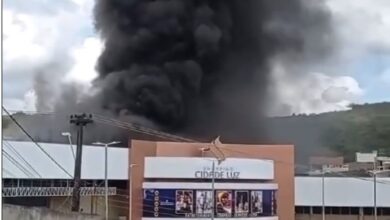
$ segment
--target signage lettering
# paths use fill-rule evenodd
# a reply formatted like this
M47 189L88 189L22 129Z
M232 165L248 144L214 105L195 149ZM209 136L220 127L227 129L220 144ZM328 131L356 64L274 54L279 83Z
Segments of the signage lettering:
M234 171L234 169L233 168L217 167L213 173L209 167L205 167L204 169L203 167L203 171L195 171L194 175L196 179L197 178L204 179L210 178L223 179L239 179L240 177L240 172Z
M239 179L240 173L241 172L230 172L220 171L216 171L215 170L214 175L212 171L196 171L195 174L195 178L214 178L212 177L219 179Z

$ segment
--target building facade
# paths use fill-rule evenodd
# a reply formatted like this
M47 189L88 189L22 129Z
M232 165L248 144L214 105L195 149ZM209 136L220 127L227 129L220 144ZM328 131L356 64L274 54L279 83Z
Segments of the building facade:
M2 184L2 193L3 203L23 207L32 207L67 213L71 213L71 208L73 188L74 184L72 175L74 171L75 159L73 156L74 147L66 144L38 143L42 148L48 154L61 165L64 170L60 169L54 162L50 160L44 152L38 148L36 144L32 142L14 141L3 141L3 149ZM81 177L80 202L79 212L83 214L94 216L105 216L105 186L104 188L105 170L104 164L105 156L105 151L104 147L98 146L83 146L82 156ZM122 216L127 217L128 213L128 157L128 148L109 147L108 152L108 179L109 217L113 219L117 219Z
M296 220L318 220L322 219L322 207L325 207L325 216L327 220L374 220L374 205L376 202L378 220L390 220L390 178L377 178L376 185L376 196L374 196L374 179L365 177L295 177L295 198Z
M244 145L222 144L217 148L210 144L202 143L156 142L133 140L131 144L130 185L130 203L131 207L129 215L134 220L183 219L187 218L198 219L222 218L227 219L243 218L247 219L282 220L294 219L294 147L290 145Z

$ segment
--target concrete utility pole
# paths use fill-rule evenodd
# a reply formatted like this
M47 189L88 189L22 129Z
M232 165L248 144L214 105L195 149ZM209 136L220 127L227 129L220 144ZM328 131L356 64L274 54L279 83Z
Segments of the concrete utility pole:
M326 171L322 170L322 179L321 177L322 181L321 180L322 184L322 220L325 220L326 216L325 218L325 172Z
M100 145L105 147L105 220L108 220L108 146L113 145L121 143L117 141L114 141L109 143L104 143L98 142L92 143L95 145Z
M202 153L202 157L204 157L204 153L208 151L210 151L217 160L219 165L225 160L225 156L222 150L219 148L222 144L219 139L221 137L217 137L211 144L211 147L207 147L203 148L200 149ZM215 213L215 162L213 159L212 164L212 169L211 167L212 177L211 187L212 195L212 212L211 219L214 220L215 216L214 211ZM216 155L214 151L211 150L211 148L215 149L216 150L221 154L220 156Z
M91 113L87 116L85 113L78 115L71 115L70 118L70 123L75 125L78 126L77 137L77 141L76 158L74 174L74 185L72 199L72 211L75 212L79 212L80 200L80 191L81 173L82 155L83 133L83 128L88 124L93 122Z
M377 175L380 174L390 172L390 170L374 170L370 172L372 174L373 178L373 198L374 214L374 220L378 220L377 213Z

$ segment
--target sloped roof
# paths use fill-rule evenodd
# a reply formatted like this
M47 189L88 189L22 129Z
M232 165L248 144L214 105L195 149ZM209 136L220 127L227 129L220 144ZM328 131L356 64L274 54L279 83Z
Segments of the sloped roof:
M29 176L24 173L6 157L2 153L3 165L3 178L22 179L72 179L52 161L32 142L7 141L3 141L2 145L2 149L10 155L35 176ZM90 146L83 145L82 160L81 179L104 179L104 171L105 151L103 146ZM110 147L108 149L108 179L115 180L128 180L128 175L129 153L128 148ZM73 176L74 170L74 158L69 144L38 143L49 154L69 173ZM18 157L16 153L12 151L11 146L41 175L41 178L36 174L26 164L22 159ZM74 150L76 150L75 144L73 146Z

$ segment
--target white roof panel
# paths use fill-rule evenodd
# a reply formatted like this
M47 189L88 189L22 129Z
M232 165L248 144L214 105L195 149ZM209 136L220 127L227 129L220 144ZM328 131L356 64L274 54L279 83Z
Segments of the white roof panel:
M324 190L325 194L324 198L325 202L325 206L346 207L372 207L374 202L374 185L373 178L353 177L324 177ZM322 206L322 177L295 177L295 206ZM390 207L390 178L381 178L377 177L377 207Z
M33 172L16 154L9 146L8 144L15 148L20 155L41 175L43 179L72 179L52 161L32 142L6 141L6 143L3 142L3 150L13 157L16 160L25 168L35 175L32 178L24 173L5 157L4 153L2 154L3 164L3 178L37 179L41 178ZM91 146L83 145L82 162L82 166L81 175L82 179L104 179L104 147L100 146ZM129 152L127 148L108 147L108 179L117 180L128 180L128 164ZM57 161L69 173L73 176L74 170L74 158L70 146L67 144L39 143L39 145ZM75 145L72 146L76 149Z

